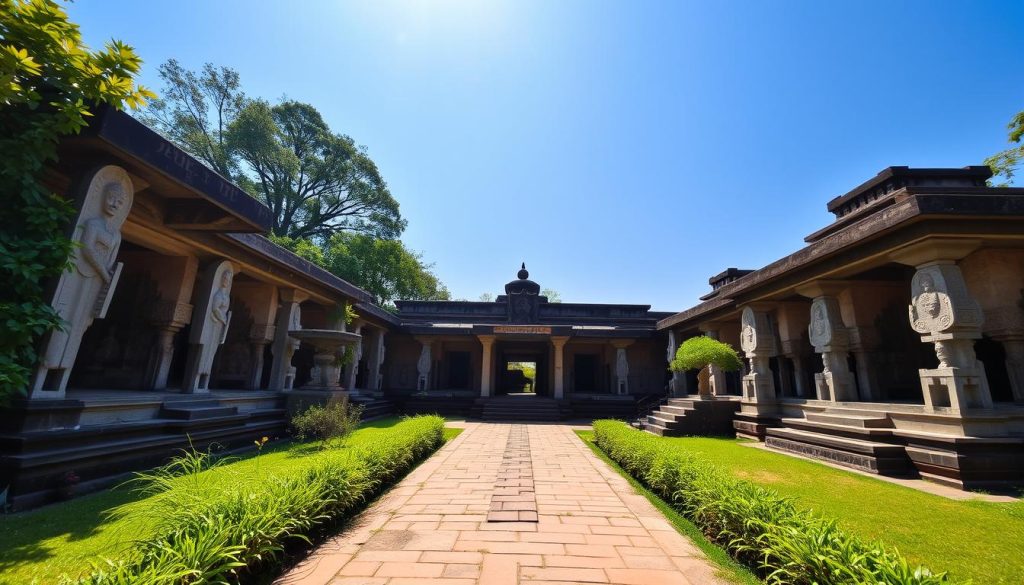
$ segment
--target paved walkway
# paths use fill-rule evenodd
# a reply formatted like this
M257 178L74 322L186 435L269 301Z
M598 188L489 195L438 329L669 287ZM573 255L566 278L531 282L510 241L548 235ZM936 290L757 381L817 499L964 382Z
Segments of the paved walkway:
M640 585L726 583L707 559L618 474L597 458L567 425L525 425L465 423L466 430L410 474L357 519L343 534L327 542L277 582L281 584L330 585L459 585L604 583ZM493 515L513 501L515 520L504 514ZM521 453L525 443L529 448L529 469ZM510 481L516 482L515 493L508 492Z

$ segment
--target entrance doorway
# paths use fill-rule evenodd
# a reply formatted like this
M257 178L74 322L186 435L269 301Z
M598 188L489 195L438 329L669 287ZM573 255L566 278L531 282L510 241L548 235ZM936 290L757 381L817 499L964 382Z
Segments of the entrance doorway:
M599 370L600 362L598 354L576 354L574 357L573 368L574 392L587 393L595 393L599 392Z
M506 342L498 349L495 377L497 395L542 396L549 396L548 367L548 344L536 343Z

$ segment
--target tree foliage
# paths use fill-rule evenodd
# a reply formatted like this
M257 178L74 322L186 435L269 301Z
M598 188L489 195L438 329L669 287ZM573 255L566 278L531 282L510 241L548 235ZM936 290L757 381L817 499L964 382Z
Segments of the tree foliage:
M670 369L674 371L684 371L703 368L709 364L714 365L724 371L734 371L742 368L742 363L737 353L730 345L706 336L698 336L684 341L677 350L675 358L670 365Z
M561 303L562 299L560 293L554 289L548 288L543 288L540 294L543 296L547 297L549 303Z
M424 263L420 255L407 249L401 241L377 238L366 234L344 232L333 235L322 249L308 240L299 240L286 237L273 237L274 241L310 261L316 263L336 275L362 288L372 294L376 302L383 306L393 306L394 300L449 300L450 293L443 283L432 273L430 265Z
M178 145L242 187L253 196L271 208L273 215L272 234L298 239L312 239L324 244L332 235L345 231L364 233L381 238L396 238L404 231L406 223L379 170L364 147L357 146L352 138L332 131L313 105L287 100L274 104L244 96L237 70L207 64L201 73L190 72L172 60L160 67L160 75L165 84L164 98L150 107L146 121Z
M1006 182L998 183L998 186L1008 186L1013 180L1016 171L1024 160L1024 144L1020 144L1024 138L1024 110L1016 114L1008 125L1009 133L1008 140L1017 145L991 156L984 161L992 170L995 177L1004 177Z
M92 106L105 103L117 108L141 106L153 94L132 81L142 62L130 46L113 39L102 50L92 51L83 44L78 26L70 21L62 7L51 0L0 0L0 129L0 190L5 197L0 214L0 307L0 395L6 396L25 390L37 358L35 348L42 334L62 325L58 316L44 299L44 282L57 276L67 267L73 245L63 231L74 214L70 202L43 186L44 167L57 159L57 143L60 137L77 133L86 125Z

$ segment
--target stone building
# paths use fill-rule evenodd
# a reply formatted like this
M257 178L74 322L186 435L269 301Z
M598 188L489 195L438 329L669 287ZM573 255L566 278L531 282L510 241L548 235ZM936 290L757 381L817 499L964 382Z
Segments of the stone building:
M38 504L53 494L70 470L81 479L83 491L109 483L130 470L158 464L184 447L245 446L262 436L282 436L289 412L310 399L333 400L339 395L364 404L368 416L407 410L474 412L480 416L549 417L595 414L634 415L636 395L661 395L667 375L656 323L669 313L651 313L646 306L549 304L523 270L496 303L400 302L397 315L376 306L368 293L277 246L265 237L271 222L271 210L127 114L101 108L81 135L64 139L59 148L59 161L46 171L46 187L75 201L78 212L68 232L78 244L71 268L48 287L52 305L68 326L42 339L39 364L24 397L0 410L0 494L16 507ZM509 360L534 363L540 375L531 392L515 403L494 405L486 411L478 400L508 393ZM346 324L345 305L353 307L358 318Z
M742 378L730 384L722 372L712 372L713 393L721 400L740 402L734 425L738 434L763 441L771 448L807 455L882 474L915 475L960 487L991 488L1024 481L1024 189L987 187L989 168L915 169L893 166L827 205L836 221L806 238L807 247L755 271L730 269L711 279L713 289L698 305L661 321L658 327L680 341L703 333L733 344L747 360Z

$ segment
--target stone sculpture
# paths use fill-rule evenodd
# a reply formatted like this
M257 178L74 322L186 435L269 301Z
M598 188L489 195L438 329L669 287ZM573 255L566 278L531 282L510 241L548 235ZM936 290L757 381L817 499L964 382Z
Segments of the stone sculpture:
M108 165L96 170L88 181L73 239L78 244L73 254L71 266L60 278L52 302L53 307L64 323L64 328L52 332L41 354L40 365L33 382L33 398L62 397L84 334L95 319L104 317L117 284L122 264L115 261L122 240L121 229L132 206L133 186L127 172L119 166Z
M205 272L201 289L202 295L196 306L192 321L193 327L190 337L192 346L185 390L191 392L207 392L213 363L220 345L224 343L231 318L230 303L231 286L236 270L232 263L225 260L210 265Z
M816 351L822 355L823 371L815 375L815 383L818 399L833 401L853 401L858 399L855 379L848 365L849 349L849 333L842 320L838 300L833 297L822 296L814 299L811 306L811 322L808 328L809 339Z
M432 360L431 351L431 344L424 342L421 351L417 364L418 379L417 390L424 391L428 389L428 383Z

